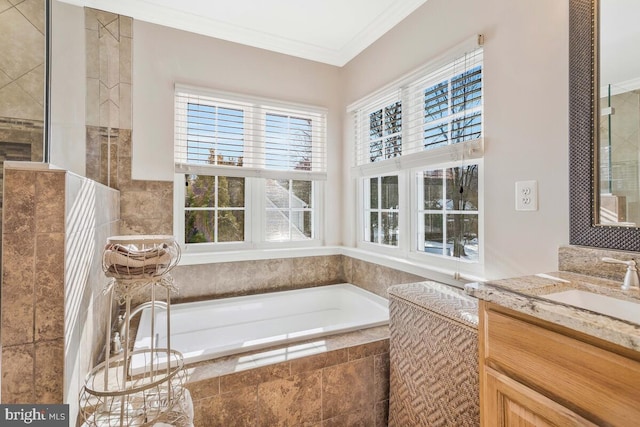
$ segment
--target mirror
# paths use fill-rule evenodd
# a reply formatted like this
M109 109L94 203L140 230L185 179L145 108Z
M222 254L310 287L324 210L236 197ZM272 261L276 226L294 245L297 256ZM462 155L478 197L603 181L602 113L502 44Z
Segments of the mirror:
M628 90L618 89L619 93L610 95L608 85L626 88L632 79L627 76L637 73L635 79L640 79L640 74L630 69L631 57L636 50L630 37L636 32L637 25L632 22L626 25L615 16L624 17L626 22L639 15L626 6L638 11L637 0L570 0L570 77L570 244L634 251L640 251L640 203L639 176L640 142L629 144L617 142L616 133L626 134L627 141L635 131L627 129L634 120L640 120L640 115L636 108L635 119L629 118L633 114L618 106L636 96L637 88ZM625 55L622 62L625 68L618 68L616 57L621 54ZM605 100L601 100L601 85L606 86L603 93ZM632 48L623 48L628 42ZM614 99L620 93L625 96Z
M640 227L640 55L634 53L640 44L640 28L635 21L640 17L640 3L636 0L600 0L598 17L597 21L599 30L599 50L598 97L599 107L597 145L599 197L598 224Z

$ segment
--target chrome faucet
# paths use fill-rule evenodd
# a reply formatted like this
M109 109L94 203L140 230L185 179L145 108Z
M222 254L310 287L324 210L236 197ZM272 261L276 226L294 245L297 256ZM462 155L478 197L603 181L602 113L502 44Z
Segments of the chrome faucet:
M625 261L607 257L602 258L603 262L619 264L623 264L627 265L627 270L625 275L623 284L621 290L640 289L640 280L638 274L637 265L636 261L632 259L628 261Z

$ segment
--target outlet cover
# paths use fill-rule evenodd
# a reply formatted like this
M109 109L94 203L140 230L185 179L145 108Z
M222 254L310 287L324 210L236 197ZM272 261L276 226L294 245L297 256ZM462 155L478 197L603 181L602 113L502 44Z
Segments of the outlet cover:
M515 183L515 207L516 211L538 211L538 194L537 181L533 180L528 181L519 181Z

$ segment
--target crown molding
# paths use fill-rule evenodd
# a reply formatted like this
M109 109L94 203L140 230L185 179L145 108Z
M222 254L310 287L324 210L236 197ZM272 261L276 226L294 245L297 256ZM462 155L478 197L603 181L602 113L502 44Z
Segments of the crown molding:
M267 50L340 67L347 63L428 0L406 0L401 2L395 1L353 38L349 40L339 49L330 48L275 35L188 12L182 9L172 8L158 5L146 0L58 0L81 7L89 7L128 16L138 20L191 32Z

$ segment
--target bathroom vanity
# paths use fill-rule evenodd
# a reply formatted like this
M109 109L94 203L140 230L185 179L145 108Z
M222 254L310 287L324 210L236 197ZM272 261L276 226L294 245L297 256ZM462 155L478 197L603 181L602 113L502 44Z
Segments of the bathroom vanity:
M640 322L620 318L630 318L628 312L635 310L640 314L640 290L621 291L618 282L573 273L561 272L491 282L484 284L469 284L466 289L468 293L480 299L479 316L479 356L481 421L483 426L593 426L598 425L635 426L640 417ZM609 315L602 314L611 304L610 296L623 304ZM567 302L553 301L564 295L569 295ZM590 300L580 299L590 295L595 296ZM598 307L599 301L604 301L603 307Z

